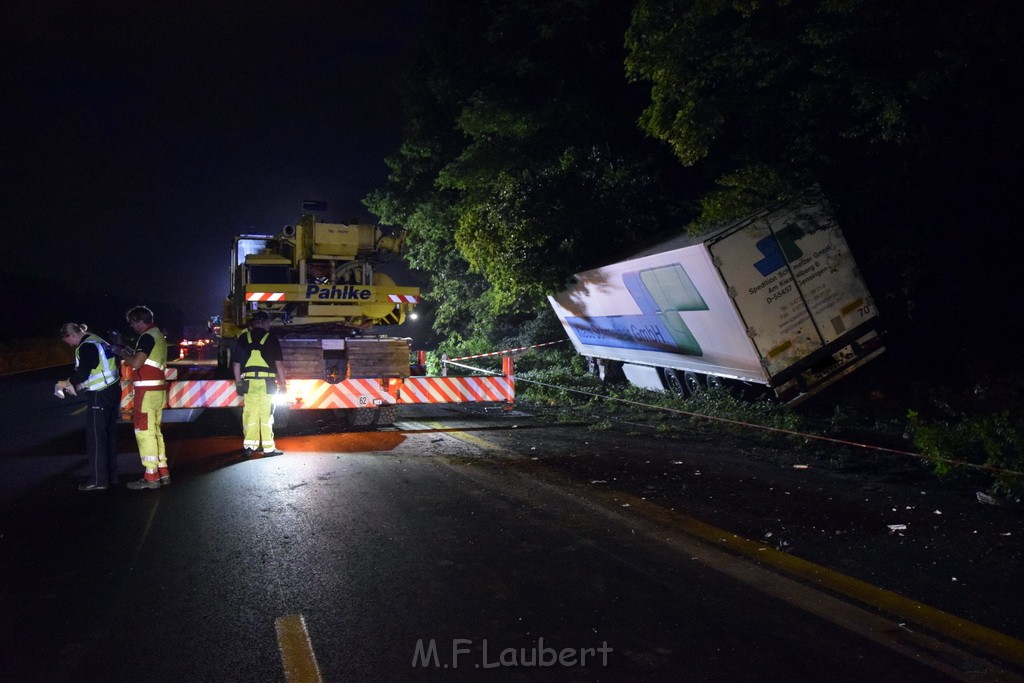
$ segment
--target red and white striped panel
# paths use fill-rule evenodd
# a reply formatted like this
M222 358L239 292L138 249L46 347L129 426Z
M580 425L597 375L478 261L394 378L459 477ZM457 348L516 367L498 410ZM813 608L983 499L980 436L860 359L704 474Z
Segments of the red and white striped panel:
M502 402L514 399L514 381L504 376L482 376L480 377L411 377L404 380L400 395L402 403L450 403L473 402Z
M120 407L122 412L131 411L133 406L134 391L131 381L127 381L122 379L120 383L121 385L121 396Z
M193 381L178 381L170 383L168 395L168 408L204 408L242 406L242 400L235 390L235 383L231 380L197 380Z
M410 295L388 294L388 299L390 302L399 303L419 303L421 299L418 296Z
M514 400L514 380L500 376L486 377L413 377L405 379L400 390L400 402L410 404L425 403L502 402ZM322 380L292 380L288 382L288 397L295 409L371 408L376 406L394 404L399 400L388 392L380 379L354 379L332 384ZM235 383L229 380L170 381L167 408L216 408L242 405L242 399L235 390ZM130 409L133 391L130 383L122 383L122 409Z
M300 409L365 408L394 404L397 400L383 388L379 379L349 379L333 384L320 380L288 380L288 398L293 400L293 408Z
M286 294L282 292L251 292L246 294L246 301L252 302L267 301L282 301L287 300Z

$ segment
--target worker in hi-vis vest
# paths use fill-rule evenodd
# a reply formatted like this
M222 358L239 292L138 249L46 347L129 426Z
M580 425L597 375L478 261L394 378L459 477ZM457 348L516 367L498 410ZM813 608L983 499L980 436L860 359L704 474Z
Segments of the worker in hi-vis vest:
M258 311L253 315L249 327L237 338L232 357L232 363L237 392L243 399L243 452L246 457L252 456L259 449L266 455L279 455L283 453L276 448L273 430L273 396L279 390L286 391L286 378L283 365L283 357L279 341L270 331L270 317L265 311Z
M74 395L84 393L87 398L86 427L86 439L89 464L89 480L79 485L79 491L99 491L118 484L117 424L121 394L120 375L113 349L105 340L89 332L86 324L66 323L60 329L60 339L75 349L75 360L74 371L67 379L57 382L54 388L55 395L63 399L67 393Z
M129 489L155 489L170 484L169 469L161 427L163 409L167 401L167 384L165 373L167 362L167 345L163 333L155 326L153 312L145 306L136 306L128 311L126 315L130 328L139 336L134 352L123 349L120 355L132 369L133 398L133 425L141 459L145 472L142 478L127 484Z

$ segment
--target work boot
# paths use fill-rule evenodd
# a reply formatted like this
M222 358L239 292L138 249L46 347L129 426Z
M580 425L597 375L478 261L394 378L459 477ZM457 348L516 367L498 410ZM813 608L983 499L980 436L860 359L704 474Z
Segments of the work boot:
M255 449L250 448L246 446L243 450L243 457L247 458L251 458L255 453Z
M148 480L144 477L138 480L130 482L126 485L128 489L136 490L147 489L159 489L161 485L160 479Z
M264 451L264 455L267 456L274 456L283 455L283 451L275 449L274 450Z
M89 483L83 483L78 486L78 490L83 491L99 491L106 490L108 487L105 485Z
M170 484L169 469L165 467L161 467L158 471L159 477L159 481L162 486L166 486Z

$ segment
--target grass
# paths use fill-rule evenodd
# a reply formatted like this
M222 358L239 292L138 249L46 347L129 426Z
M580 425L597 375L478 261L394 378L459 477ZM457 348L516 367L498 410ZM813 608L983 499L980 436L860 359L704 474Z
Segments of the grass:
M605 385L586 372L581 360L559 353L535 353L527 369L518 372L517 393L519 400L557 409L555 420L592 420L594 429L645 427L658 436L671 437L696 431L713 435L752 438L767 445L794 448L814 447L819 441L782 432L792 432L860 442L919 454L937 477L953 479L966 477L974 481L981 472L991 494L1013 497L1024 495L1024 413L1018 408L1024 392L1024 382L1003 377L997 382L978 382L961 392L936 388L901 405L898 399L890 400L880 416L878 404L832 394L832 412L822 414L820 403L815 410L788 409L772 399L744 400L723 389L707 389L699 396L683 399L664 393L647 391L627 385ZM757 425L768 429L754 431L747 425ZM915 409L910 404L927 406L925 410Z

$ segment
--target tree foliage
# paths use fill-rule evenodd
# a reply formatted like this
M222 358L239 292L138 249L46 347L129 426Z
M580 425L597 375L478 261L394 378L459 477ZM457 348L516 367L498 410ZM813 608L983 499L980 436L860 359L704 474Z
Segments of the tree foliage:
M1008 97L1020 89L1020 55L1016 33L1021 11L1011 0L976 3L948 0L640 0L632 4L611 0L452 0L433 4L407 88L407 126L402 147L389 159L390 181L366 201L383 222L408 228L411 264L431 273L438 331L462 342L510 334L575 272L615 261L700 214L695 229L742 214L817 182L826 192L882 309L906 320L923 313L929 298L936 317L955 302L959 313L989 314L1000 306L990 290L1015 291L1011 258L1022 153L1021 130ZM934 297L935 285L954 274L984 268L990 275L985 292L962 288L945 299Z
M875 0L639 0L627 38L629 53L626 63L630 78L651 84L651 101L640 121L646 131L667 143L684 165L709 165L724 187L704 200L706 218L717 219L725 212L738 213L813 181L833 184L867 182L883 187L897 181L902 192L909 179L940 159L935 153L950 151L944 142L964 124L981 125L1001 99L991 79L1012 74L1016 40L1013 18L1020 15L1013 2L974 3L945 0L886 2Z
M638 0L627 36L629 78L650 86L650 101L639 122L648 133L666 143L681 162L714 177L717 188L700 196L701 217L695 228L737 216L812 183L820 184L832 202L849 241L891 325L913 325L930 316L937 321L956 309L961 330L980 329L998 318L1006 293L1017 289L1012 245L1022 242L1018 231L1006 228L1016 222L1020 202L1016 179L1024 172L1021 128L1007 95L1021 91L1021 52L1017 35L1024 5L1010 0L979 3L936 0ZM948 287L946 283L964 278L961 287ZM986 272L984 284L971 273Z
M438 304L437 324L466 338L494 335L504 323L497 315L514 316L546 306L543 296L562 287L575 272L621 257L653 233L679 222L680 204L665 187L680 171L668 152L644 136L635 123L645 103L642 89L628 85L622 72L623 38L630 19L629 7L613 0L559 0L536 4L525 0L489 0L482 2L438 2L433 6L407 93L408 124L403 146L388 162L391 170L388 185L368 197L367 204L384 222L408 228L411 265L432 272L431 295Z

